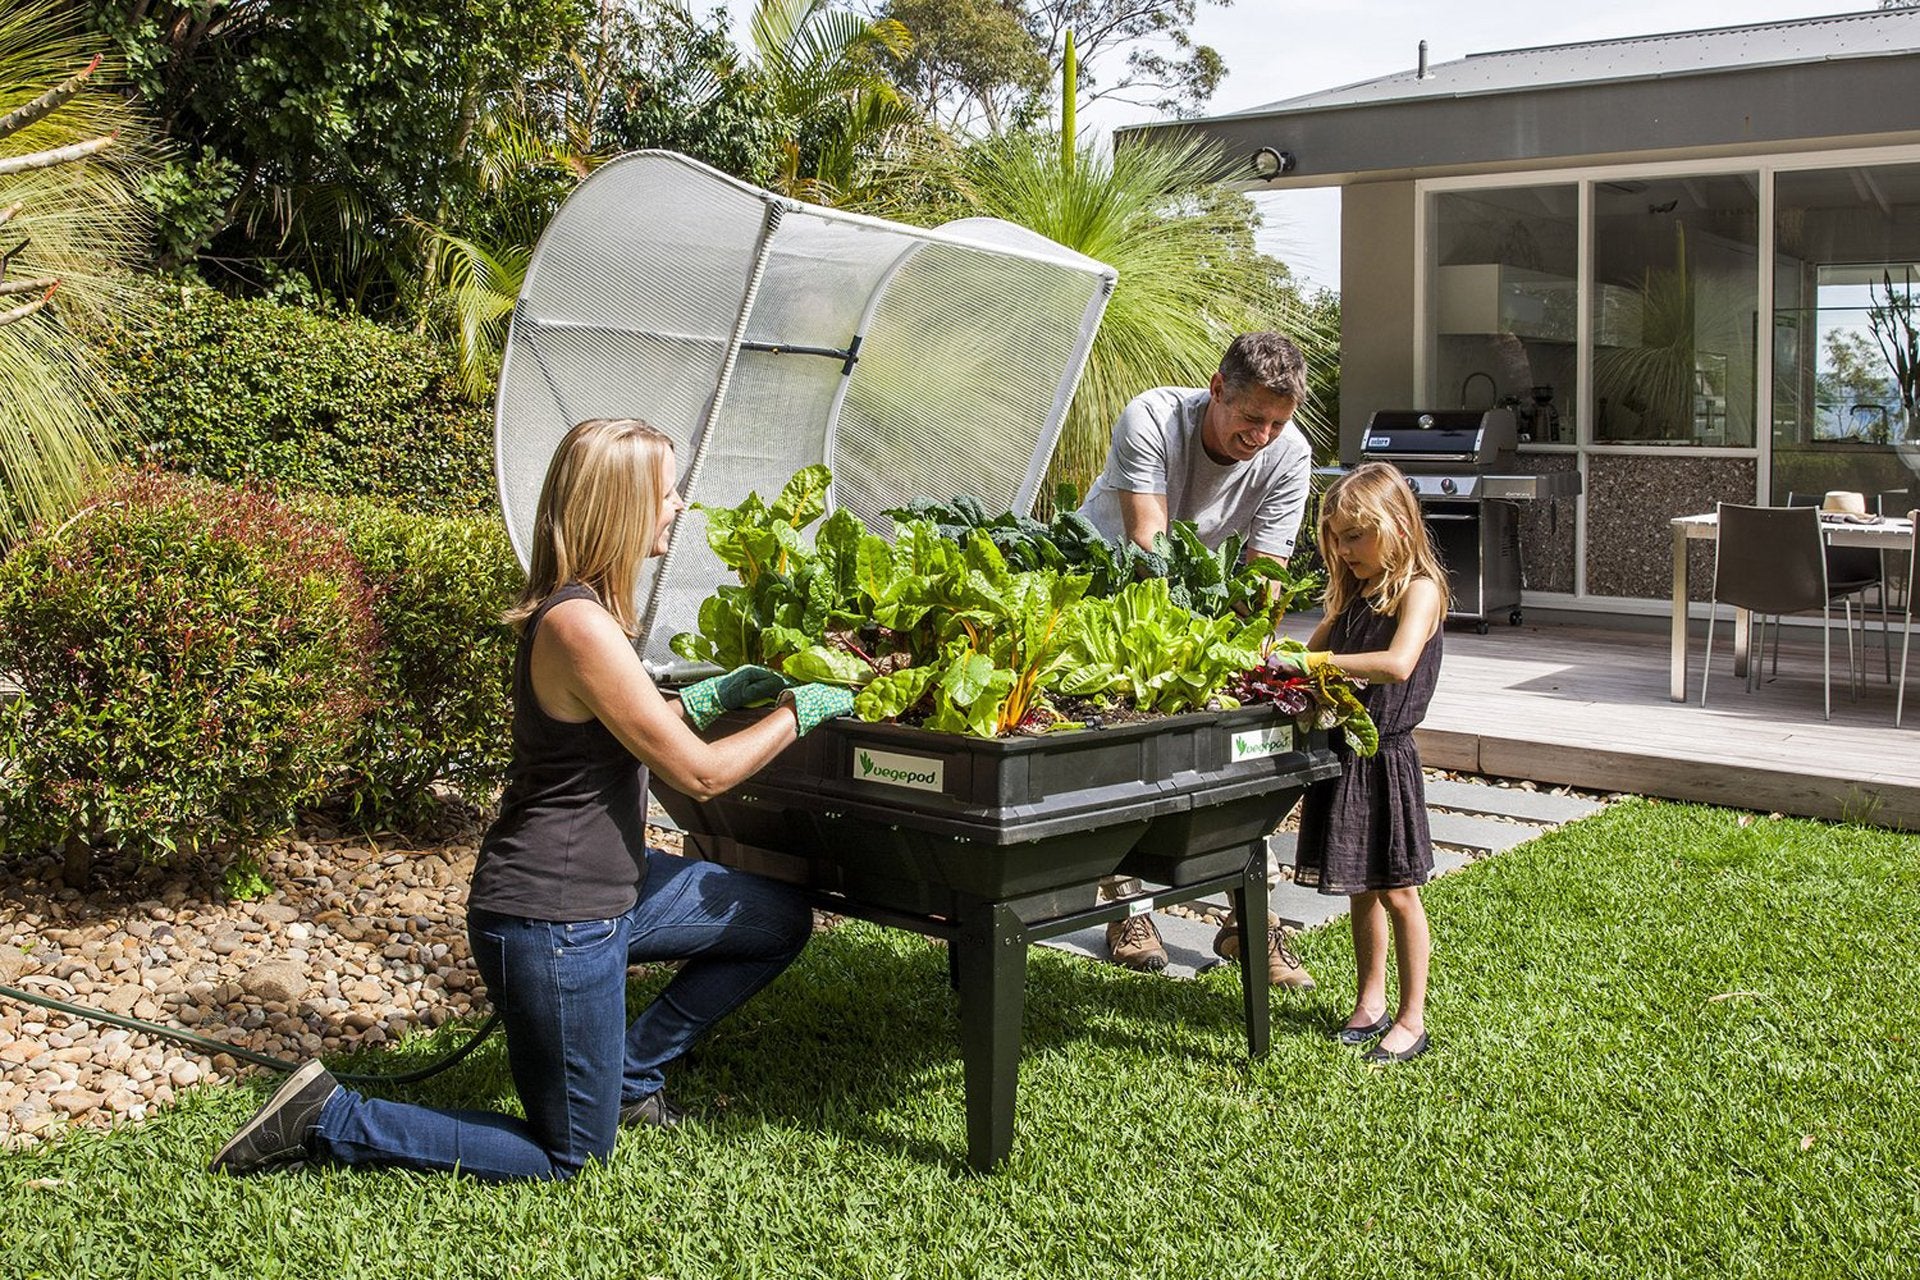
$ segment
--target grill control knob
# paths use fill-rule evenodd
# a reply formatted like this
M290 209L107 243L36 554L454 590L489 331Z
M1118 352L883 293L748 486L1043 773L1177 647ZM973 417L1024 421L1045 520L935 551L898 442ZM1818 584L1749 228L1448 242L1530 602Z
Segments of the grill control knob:
M1452 494L1456 492L1457 486L1455 480L1451 477L1443 477L1440 482L1440 487L1443 493Z

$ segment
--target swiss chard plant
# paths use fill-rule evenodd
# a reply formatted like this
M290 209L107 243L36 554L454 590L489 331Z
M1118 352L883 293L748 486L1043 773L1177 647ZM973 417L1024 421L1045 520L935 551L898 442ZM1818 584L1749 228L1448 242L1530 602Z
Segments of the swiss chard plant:
M1109 601L1084 601L1070 647L1069 664L1060 681L1061 691L1078 696L1118 696L1142 711L1172 714L1206 706L1235 675L1257 663L1270 633L1264 619L1248 622L1234 616L1204 617L1174 602L1166 579L1150 579L1128 586Z
M1237 541L1211 552L1189 530L1177 532L1158 561L1183 565L1180 581L1155 573L1096 593L1104 575L1147 554L1130 545L1113 547L1071 512L1048 526L1010 516L988 518L971 499L954 507L964 523L946 525L899 510L894 541L876 536L844 509L822 520L810 546L801 535L824 511L827 469L815 466L797 474L771 505L752 495L733 508L700 507L709 520L708 543L739 578L702 603L698 631L673 637L679 655L731 668L749 662L772 666L793 680L833 682L856 690L855 713L867 721L907 717L929 729L986 737L1048 728L1064 721L1055 704L1066 698L1127 704L1142 712L1170 714L1226 701L1221 692L1239 674L1259 664L1271 631L1266 611L1236 612L1232 583L1266 581L1242 571Z
M1269 649L1263 659L1237 675L1227 686L1227 693L1245 705L1270 705L1293 717L1301 729L1341 729L1356 755L1369 756L1376 752L1380 741L1377 728L1355 691L1363 685L1330 663L1322 663L1310 673L1302 673L1286 657L1306 650L1300 642L1288 638Z

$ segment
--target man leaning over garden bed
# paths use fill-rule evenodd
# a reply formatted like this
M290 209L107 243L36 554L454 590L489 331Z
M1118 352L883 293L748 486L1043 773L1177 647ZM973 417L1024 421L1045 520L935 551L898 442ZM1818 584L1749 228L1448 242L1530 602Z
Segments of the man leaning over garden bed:
M1207 388L1159 387L1131 400L1116 421L1106 462L1079 511L1110 539L1126 538L1147 551L1174 519L1193 522L1202 541L1213 550L1235 533L1246 536L1249 556L1266 558L1284 566L1293 551L1310 485L1312 449L1292 417L1308 393L1306 362L1295 344L1281 334L1268 331L1242 334L1230 344ZM1155 972L1165 969L1169 957L1149 912L1107 925L1109 958L1130 968ZM1269 980L1279 986L1311 990L1314 981L1285 943L1277 918L1269 917ZM1224 959L1237 958L1237 926L1230 916L1214 939L1214 950ZM1141 891L1139 881L1112 876L1102 883L1102 896L1110 899Z

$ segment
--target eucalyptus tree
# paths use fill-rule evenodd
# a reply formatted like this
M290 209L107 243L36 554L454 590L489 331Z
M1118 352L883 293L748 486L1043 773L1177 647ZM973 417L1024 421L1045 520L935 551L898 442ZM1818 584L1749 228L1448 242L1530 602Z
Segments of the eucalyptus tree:
M112 452L123 421L89 344L76 340L75 330L108 319L129 303L118 274L143 252L144 218L134 185L144 156L143 127L121 98L93 90L103 60L76 23L47 4L0 0L0 543L11 542L32 522L65 514Z

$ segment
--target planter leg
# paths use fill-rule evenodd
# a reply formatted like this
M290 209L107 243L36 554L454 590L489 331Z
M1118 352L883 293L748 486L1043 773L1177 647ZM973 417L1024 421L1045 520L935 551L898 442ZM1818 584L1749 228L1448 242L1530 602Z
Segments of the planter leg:
M1270 1046L1270 1026L1267 923L1268 899L1266 843L1256 842L1243 874L1243 885L1234 895L1240 947L1240 961L1249 1055L1255 1058L1266 1056Z
M958 980L960 1029L965 1083L969 1165L986 1173L1011 1150L1023 1016L1027 942L1024 927L1014 912L1003 904L982 904L964 917L959 934L952 943Z

